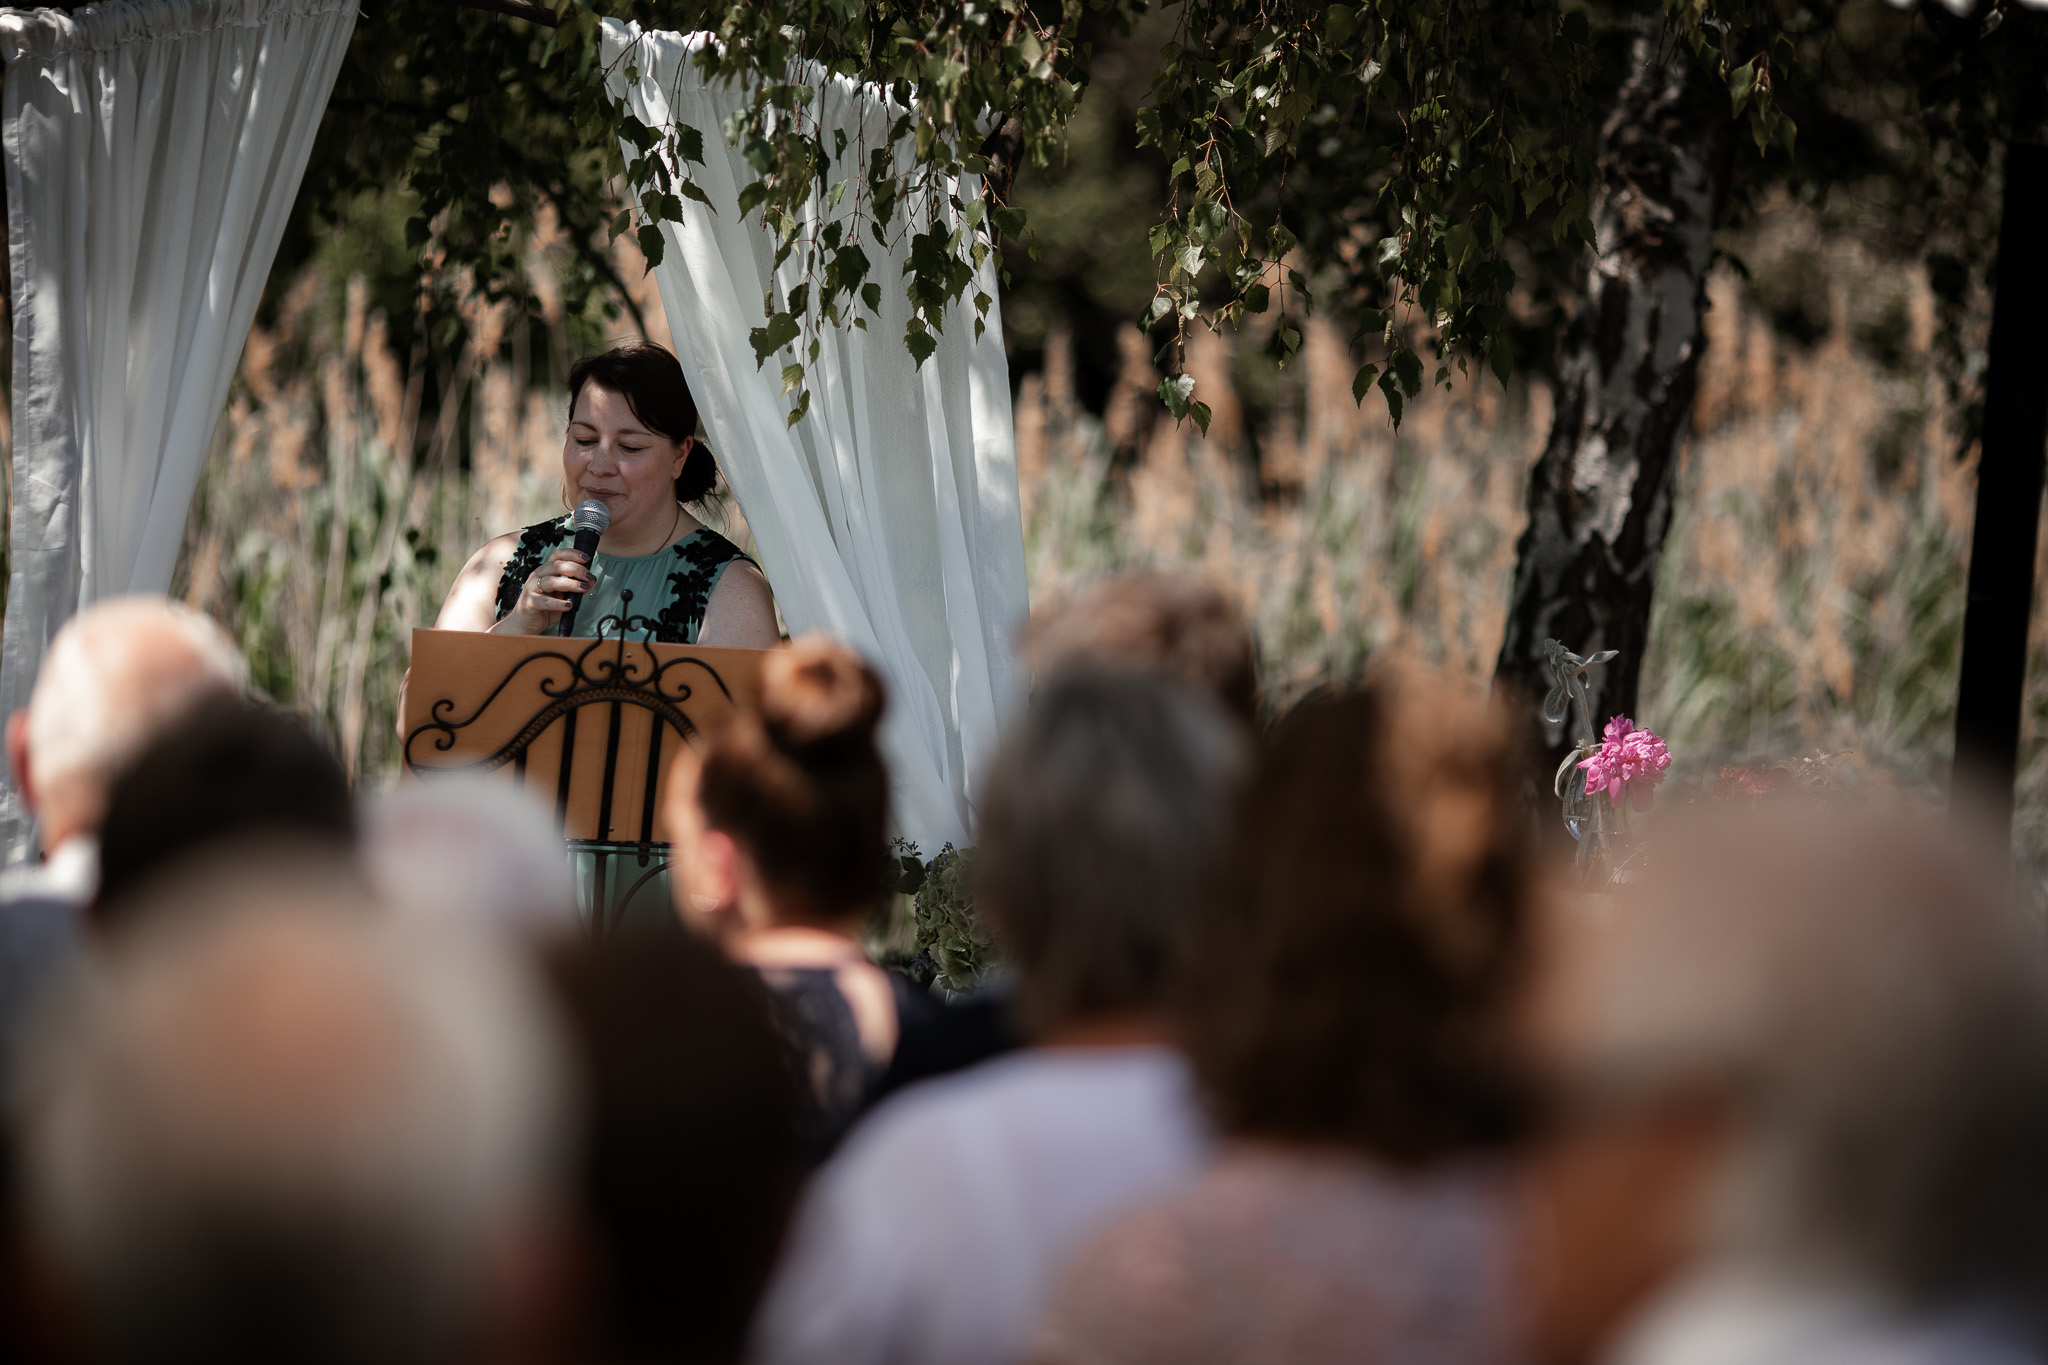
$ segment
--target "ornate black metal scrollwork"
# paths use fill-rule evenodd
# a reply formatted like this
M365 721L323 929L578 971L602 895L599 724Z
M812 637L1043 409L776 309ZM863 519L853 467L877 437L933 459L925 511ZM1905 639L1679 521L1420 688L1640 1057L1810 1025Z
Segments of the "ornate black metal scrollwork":
M519 661L469 715L455 718L452 698L434 700L428 719L405 736L403 758L416 774L488 773L518 760L550 725L584 706L614 701L646 708L686 740L696 729L682 708L695 694L695 684L684 679L685 670L695 670L730 701L732 694L713 666L701 658L683 655L655 664L652 654L629 661L626 651L631 631L642 632L641 644L654 644L655 621L645 616L613 614L601 619L598 634L572 656L570 646L537 650ZM415 745L427 738L435 750L445 753L455 747L458 734L490 713L500 697L534 669L546 674L537 682L537 690L550 700L491 754L464 765L417 764ZM632 593L622 592L622 609L630 607Z
M597 840L570 840L569 849L594 856L594 885L590 888L593 926L600 932L667 862L668 846L652 838L657 778L666 730L686 743L698 730L685 709L701 687L711 686L730 703L734 694L709 660L687 654L661 659L651 649L629 656L628 644L656 645L657 621L630 612L632 592L621 592L621 611L600 619L597 637L537 648L513 665L485 698L465 715L457 715L451 697L433 700L428 718L404 736L403 757L407 768L420 777L491 773L512 764L523 782L530 748L558 723L563 738L555 794L557 819L566 819L571 777L577 755L577 716L583 708L600 704L608 709ZM628 705L649 712L653 718L646 759L644 791L639 792L638 838L613 839L611 833L623 711ZM455 750L462 732L495 715L501 698L537 693L545 700L519 723L511 736L478 759L454 763L418 763L417 758ZM606 897L607 885L616 875L612 862L629 857L635 869L647 869L623 896Z

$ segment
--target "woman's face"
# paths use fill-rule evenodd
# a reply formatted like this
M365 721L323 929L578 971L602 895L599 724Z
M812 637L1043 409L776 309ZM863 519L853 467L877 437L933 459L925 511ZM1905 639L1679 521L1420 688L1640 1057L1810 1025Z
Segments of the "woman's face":
M675 502L673 485L689 452L691 440L678 441L651 431L640 421L623 395L590 382L585 384L576 400L566 436L564 454L565 485L571 506L593 498L605 504L611 513L612 532L651 531L673 519Z

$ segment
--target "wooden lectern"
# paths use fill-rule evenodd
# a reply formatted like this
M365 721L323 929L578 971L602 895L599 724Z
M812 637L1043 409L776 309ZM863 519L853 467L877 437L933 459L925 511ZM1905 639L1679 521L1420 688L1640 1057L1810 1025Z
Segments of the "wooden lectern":
M507 636L416 628L403 722L403 771L408 779L429 780L444 774L499 775L551 800L577 874L579 896L593 929L602 934L638 904L645 913L665 913L668 846L656 818L662 783L679 747L716 728L755 697L764 651L667 644L617 638Z

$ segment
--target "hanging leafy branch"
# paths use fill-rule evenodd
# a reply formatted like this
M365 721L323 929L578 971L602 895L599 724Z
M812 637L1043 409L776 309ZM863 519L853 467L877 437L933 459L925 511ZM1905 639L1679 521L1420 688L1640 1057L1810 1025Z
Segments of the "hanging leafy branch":
M744 101L718 129L642 123L627 101L605 89L607 75L622 74L629 86L647 76L630 64L621 73L588 67L581 120L595 142L632 149L615 169L636 190L635 204L612 221L613 236L633 228L650 264L663 255L661 225L709 203L688 168L702 163L707 136L739 149L754 177L739 188L738 210L773 239L778 280L764 298L762 324L751 330L758 365L779 357L792 425L810 409L806 371L822 349L822 328L866 325L881 318L886 282L874 278L867 243L893 253L907 242L902 342L920 366L934 352L948 312L966 296L1001 235L1028 235L1023 212L963 178L1014 170L1017 147L1036 166L1046 165L1079 96L1089 49L1074 38L1085 7L1079 0L861 5L848 0L718 6L650 2L595 6L556 0L560 24L549 51L574 62L597 50L600 12L647 26L708 34L690 60L706 81L732 81ZM830 77L862 82L879 137L850 137L824 117L819 93ZM985 289L972 293L978 338L994 300ZM993 167L990 134L1001 127L1008 168ZM796 283L781 283L781 267L796 262ZM1116 5L1095 7L1123 21Z
M1426 364L1414 341L1423 332L1436 359L1435 383L1476 361L1505 379L1511 369L1508 302L1517 281L1508 248L1517 237L1567 248L1590 241L1591 129L1600 112L1595 31L1585 7L1556 0L1477 4L1470 0L1375 0L1330 6L1305 0L1186 0L1140 123L1140 137L1170 161L1171 197L1150 239L1160 278L1145 324L1171 323L1176 356L1191 325L1231 326L1278 306L1268 351L1284 365L1303 344L1299 316L1313 306L1309 266L1295 254L1298 244L1331 280L1361 341L1377 341L1385 358L1357 369L1352 392L1361 403L1376 386L1396 423L1421 387ZM1671 0L1667 28L1727 80L1733 115L1748 117L1760 149L1775 139L1790 147L1791 124L1773 100L1771 56L1752 46L1750 18L1735 0ZM1206 428L1209 413L1183 371L1167 375L1158 392L1171 411Z
M971 3L759 0L722 9L700 0L553 0L524 18L451 7L446 0L387 0L364 11L319 136L280 272L398 187L413 199L412 246L442 281L423 301L413 261L393 260L377 286L400 322L416 310L439 347L456 327L453 281L469 281L493 296L525 296L525 248L545 215L559 223L566 308L626 297L602 243L626 171L621 134L643 179L635 212L644 251L660 251L657 224L692 210L689 170L715 137L737 136L754 170L748 212L778 235L819 195L829 208L776 247L802 253L804 293L767 299L756 336L796 382L820 326L872 320L884 296L903 291L905 344L925 353L995 236L1029 237L1023 211L994 199L963 203L938 186L989 161L984 134L1001 120L1004 172L1055 158L1092 56L1081 29L1127 31L1147 0L1014 0ZM1354 385L1361 400L1377 389L1397 417L1435 360L1437 377L1474 360L1502 372L1555 332L1550 299L1571 289L1594 186L1586 149L1616 81L1633 7L1595 0L1384 0L1182 0L1140 134L1177 172L1151 238L1160 282L1147 324L1175 336L1278 308L1270 346L1282 361L1296 353L1311 302L1354 322L1371 355ZM1839 0L1664 0L1669 35L1719 74L1760 155L1737 167L1738 199L1781 185L1808 199L1871 176L1882 182L1874 207L1896 249L1926 255L1940 304L1941 344L1952 383L1969 368L1957 325L1995 236L1998 143L2042 128L2044 14L2017 0L1984 0L1966 17L1926 0L1908 14ZM718 36L714 62L752 84L747 119L733 129L638 129L606 95L597 57L599 14ZM852 164L805 122L813 69L868 81L913 118L887 130L893 160ZM867 255L874 228L923 235L903 281L878 280ZM1172 373L1161 395L1179 416L1206 416L1189 376ZM1810 132L1791 155L1793 113Z
M1029 240L1022 209L972 189L973 176L1050 163L1083 90L1091 54L1082 21L1125 32L1147 0L765 0L721 7L698 0L552 0L545 37L526 20L435 12L433 63L404 55L401 25L363 78L418 105L437 98L434 133L397 150L420 201L415 242L494 290L516 281L522 241L542 203L579 225L609 216L612 235L632 230L650 262L664 253L660 224L710 210L692 176L715 137L740 150L750 171L738 207L773 240L778 275L751 335L760 365L777 359L794 422L809 410L806 377L828 327L867 327L900 289L902 341L920 363L932 353L952 307L970 301L978 333L994 300L972 284L1000 237ZM1355 396L1378 389L1396 420L1424 381L1424 348L1434 352L1437 381L1475 360L1505 376L1513 248L1573 248L1589 235L1590 134L1607 77L1595 48L1619 17L1562 0L1371 0L1327 6L1304 0L1180 0L1177 30L1154 80L1139 134L1171 163L1173 188L1150 238L1160 283L1145 325L1170 324L1177 348L1190 325L1229 326L1278 306L1270 347L1283 364L1299 349L1314 278L1383 355L1357 372ZM721 128L649 127L607 89L610 73L598 59L601 16L709 36L692 58L704 79L735 81L744 102ZM1760 144L1791 138L1776 101L1774 59L1750 35L1772 31L1729 0L1669 0L1670 32L1719 69ZM886 115L873 139L849 139L822 119L817 96L828 75L861 82ZM1207 422L1190 375L1170 372L1160 394L1175 415ZM870 249L899 250L909 242L902 280L877 279ZM586 228L571 234L593 281L607 269ZM631 205L595 211L605 183L631 185ZM574 129L531 144L544 108ZM580 167L571 178L541 174L554 161Z

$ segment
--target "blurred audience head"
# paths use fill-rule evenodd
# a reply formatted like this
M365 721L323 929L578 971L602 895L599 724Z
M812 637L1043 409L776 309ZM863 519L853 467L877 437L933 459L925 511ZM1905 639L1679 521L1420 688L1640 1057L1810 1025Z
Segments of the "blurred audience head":
M1195 944L1181 996L1183 1032L1199 1079L1222 1129L1235 1134L1359 1149L1407 1165L1517 1137L1525 1123L1526 1087L1514 1058L1512 1010L1526 977L1535 879L1505 726L1450 679L1395 675L1303 705L1273 730L1244 788L1227 868Z
M1545 1353L1561 1360L1589 1355L1677 1272L1749 1274L1774 1287L1836 1286L1911 1317L1963 1312L2048 1347L2048 1084L2048 975L2037 933L2022 932L1992 881L1946 827L1785 809L1777 818L1710 821L1659 847L1646 880L1609 910L1559 914L1532 1017L1559 1091L1554 1131L1539 1167L1538 1320Z
M147 900L147 883L181 861L231 845L288 841L326 852L352 853L356 830L354 805L341 766L302 722L288 714L226 698L204 702L156 737L113 785L101 833L101 882L92 915L103 928Z
M585 1233L590 1251L588 1332L582 1359L730 1363L742 1358L747 1325L766 1282L803 1169L798 1078L759 978L696 936L642 929L561 948L550 963L581 1056L589 1094L581 1180Z
M50 1010L25 1051L17 1101L30 1236L55 1275L84 1357L115 1362L427 1362L475 1354L535 1297L519 1274L556 1198L563 1055L536 985L488 939L379 914L341 884L261 865L191 873L162 894L183 902L174 913L140 916Z
M854 652L822 635L811 635L768 653L763 661L757 709L744 711L708 737L700 752L680 755L672 767L662 815L677 850L678 873L673 882L679 911L688 922L719 937L734 928L798 922L837 929L872 913L882 894L887 858L889 779L875 739L885 701L880 679Z
M43 846L51 850L76 835L93 833L100 825L112 783L154 735L206 697L237 695L246 684L247 664L219 626L196 611L160 597L130 595L91 604L67 621L52 639L27 707L9 719L7 734L10 756L19 784L36 817Z
M1156 673L1068 670L1041 686L990 770L974 867L978 896L1018 974L1014 1000L1026 1028L1041 1038L1093 1020L1154 1012L1162 1008L1170 973L1177 968L1201 899L1208 892L1228 826L1229 804L1247 756L1244 733L1212 699Z
M1191 688L1213 697L1225 710L1249 726L1257 723L1258 693L1255 644L1240 610L1219 590L1193 577L1135 571L1109 578L1034 614L1023 635L1023 651L1034 675L1043 682L1067 667L1155 670L1177 678Z
M573 932L580 927L575 894L559 831L548 809L527 792L512 784L481 778L452 777L408 783L367 803L363 811L362 859L371 882L385 903L399 910L431 917L451 917L534 940Z

